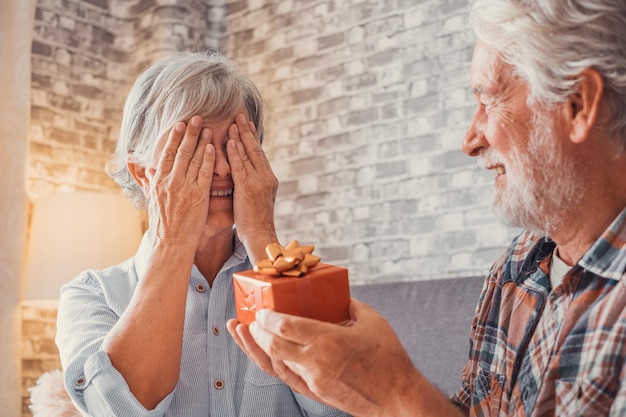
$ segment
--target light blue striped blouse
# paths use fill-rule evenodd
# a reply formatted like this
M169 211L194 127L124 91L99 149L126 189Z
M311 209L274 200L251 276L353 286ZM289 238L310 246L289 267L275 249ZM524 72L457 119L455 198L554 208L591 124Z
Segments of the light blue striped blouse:
M128 305L139 278L146 272L151 241L146 233L135 257L105 270L87 270L62 288L58 314L56 340L61 356L67 389L74 403L82 412L94 417L115 416L119 417L166 416L177 417L232 416L251 417L274 416L346 416L346 414L313 401L291 390L279 380L267 374L250 361L232 339L225 326L228 319L235 317L235 310L232 277L233 272L250 269L251 265L242 243L236 238L235 251L219 272L211 289L195 266L192 271L187 294L187 305L180 379L175 389L152 410L146 410L131 393L121 374L113 367L107 354L101 350L102 341Z

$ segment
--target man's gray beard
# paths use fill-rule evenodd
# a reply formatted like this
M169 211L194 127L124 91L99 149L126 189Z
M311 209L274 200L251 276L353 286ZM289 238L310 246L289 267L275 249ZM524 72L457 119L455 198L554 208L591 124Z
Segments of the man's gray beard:
M560 227L568 216L582 200L584 172L577 169L574 163L563 151L555 135L554 125L549 116L545 116L539 111L533 111L533 126L526 151L514 153L506 166L506 189L495 189L494 210L497 217L504 223L510 226L524 228L540 236L548 236Z

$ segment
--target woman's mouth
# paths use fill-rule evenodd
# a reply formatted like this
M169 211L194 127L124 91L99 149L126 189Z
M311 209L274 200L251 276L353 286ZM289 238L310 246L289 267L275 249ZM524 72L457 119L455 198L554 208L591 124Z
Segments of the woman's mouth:
M231 196L233 193L233 188L231 188L229 189L211 190L210 192L210 196L213 197L224 197Z

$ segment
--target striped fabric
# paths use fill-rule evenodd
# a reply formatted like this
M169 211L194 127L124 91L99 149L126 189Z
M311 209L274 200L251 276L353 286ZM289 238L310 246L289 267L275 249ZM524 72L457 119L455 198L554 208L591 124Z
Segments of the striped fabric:
M451 398L473 416L626 416L626 283L624 279L626 268L626 208L564 278L562 284L551 290L548 275L550 261L555 245L551 240L522 233L515 239L502 259L495 263L485 282L472 324L469 360L462 373L462 389Z
M57 327L57 341L64 370L66 386L73 401L84 414L96 417L130 417L153 416L194 417L219 416L223 417L302 416L343 416L347 415L291 391L286 385L262 371L236 346L225 326L227 320L235 316L235 310L232 277L233 272L251 268L244 246L236 239L235 252L222 268L211 289L195 266L191 274L187 296L187 306L180 379L174 391L161 401L154 410L147 410L134 398L122 376L111 364L109 357L100 348L105 335L110 331L128 305L138 281L147 268L150 242L146 234L135 257L114 267L99 271L88 270L62 288Z

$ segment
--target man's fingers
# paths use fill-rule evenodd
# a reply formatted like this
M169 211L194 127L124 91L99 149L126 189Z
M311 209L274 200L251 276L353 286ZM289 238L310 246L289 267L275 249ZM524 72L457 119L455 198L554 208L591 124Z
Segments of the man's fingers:
M272 362L262 349L258 346L250 334L247 326L235 320L230 320L227 324L227 328L233 337L235 341L242 349L260 368L274 376L278 376L274 370Z
M307 345L311 343L315 337L321 333L328 331L336 331L335 327L337 325L307 318L280 313L267 309L262 309L256 313L256 321L257 325L252 328L259 328L263 331L268 332L294 344L299 345ZM253 333L255 340L257 335Z

